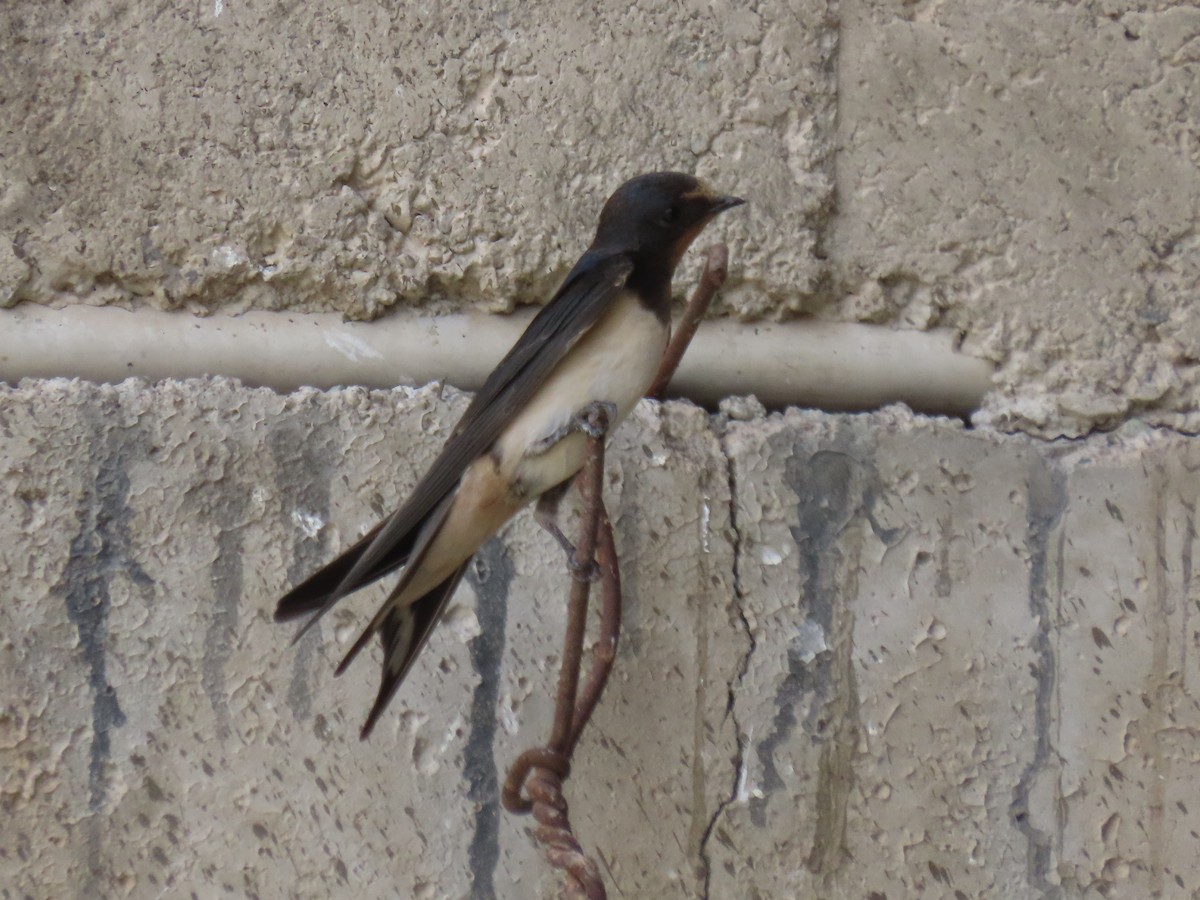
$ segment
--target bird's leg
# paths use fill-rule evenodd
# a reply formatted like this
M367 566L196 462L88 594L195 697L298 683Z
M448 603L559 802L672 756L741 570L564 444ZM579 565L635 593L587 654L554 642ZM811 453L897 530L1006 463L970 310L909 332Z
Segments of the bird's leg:
M525 453L530 456L538 456L547 452L556 445L573 431L575 424L573 420L560 426L553 431L531 442Z
M567 537L558 524L558 511L561 500L574 481L569 479L552 488L540 496L535 506L534 517L538 525L555 539L566 555L568 568L573 578L593 583L599 576L599 568L595 561L581 561L575 544Z
M558 523L558 513L560 502L574 480L569 479L542 494L537 501L534 511L534 518L538 525L555 539L566 555L568 567L574 577L594 581L598 574L598 568L594 562L583 563L578 559L577 548L563 532Z
M560 484L546 491L539 497L535 506L534 517L539 526L554 538L566 554L568 567L574 578L594 582L599 577L599 569L594 560L582 561L578 558L577 548L564 533L558 523L558 512L561 501L574 480L568 479ZM573 431L579 431L594 439L603 438L616 415L616 405L606 401L595 401L584 406L569 423L540 439L531 446L531 453L543 453Z

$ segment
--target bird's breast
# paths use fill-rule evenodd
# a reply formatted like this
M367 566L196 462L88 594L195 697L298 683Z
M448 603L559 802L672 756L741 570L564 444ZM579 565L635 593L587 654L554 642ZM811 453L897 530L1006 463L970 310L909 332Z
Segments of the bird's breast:
M514 491L529 500L576 474L586 459L586 437L575 431L542 452L530 452L534 444L570 425L583 408L596 401L612 403L617 409L617 421L610 424L610 431L625 418L650 386L660 364L669 335L669 325L640 303L634 292L623 291L593 327L575 345L553 371L525 409L519 413L497 441L494 451L501 471L508 475Z

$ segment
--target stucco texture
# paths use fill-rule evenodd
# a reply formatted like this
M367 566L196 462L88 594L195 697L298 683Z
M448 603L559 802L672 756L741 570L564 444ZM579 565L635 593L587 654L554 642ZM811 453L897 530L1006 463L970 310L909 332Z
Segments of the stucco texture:
M578 750L566 792L578 834L615 898L1130 900L1200 896L1195 552L1200 420L1200 105L1200 13L1193 3L888 0L429 5L238 0L13 0L0 4L0 330L12 306L116 305L198 315L255 309L374 320L398 310L502 312L543 302L588 241L602 200L629 175L664 167L694 172L751 202L705 233L730 243L731 278L711 314L737 322L804 317L955 334L959 349L995 364L994 386L968 423L891 408L860 416L765 408L751 397L705 409L644 401L613 439L606 486L625 581L624 633L612 683ZM401 695L367 744L356 739L377 683L374 650L337 680L332 670L381 592L353 598L299 643L270 619L276 598L400 501L445 440L468 398L450 387L274 392L217 378L104 385L47 378L0 389L0 897L274 897L553 898L561 888L521 821L501 812L497 792L509 761L547 736L569 579L559 549L523 514L484 547ZM694 282L696 252L676 284Z
M1192 312L1200 279L1197 76L1200 11L1189 3L904 2L900 0L735 4L491 4L441 7L222 0L190 4L88 0L71 4L9 3L0 12L0 230L0 303L114 303L189 308L327 310L370 319L397 305L499 311L543 301L587 242L603 197L632 173L665 167L694 171L752 204L719 225L733 252L733 279L715 314L753 318L804 315L959 331L964 349L995 361L1000 372L978 422L1053 436L1110 427L1131 415L1195 432L1200 335Z
M895 408L869 417L797 413L737 421L680 404L643 403L615 436L606 486L624 577L624 630L613 681L578 750L566 792L579 838L599 861L612 897L1182 897L1195 890L1197 680L1194 569L1197 450L1187 439L1144 429L1053 448L1027 438L998 438ZM434 388L277 394L219 381L104 386L42 381L0 393L0 567L8 600L0 606L1 883L16 896L257 896L554 897L560 886L525 833L529 822L500 812L497 788L515 755L547 737L569 580L559 548L523 514L484 548L400 696L366 744L356 738L378 678L374 651L336 680L331 671L382 592L348 601L296 646L270 616L277 595L390 509L435 453L466 398Z

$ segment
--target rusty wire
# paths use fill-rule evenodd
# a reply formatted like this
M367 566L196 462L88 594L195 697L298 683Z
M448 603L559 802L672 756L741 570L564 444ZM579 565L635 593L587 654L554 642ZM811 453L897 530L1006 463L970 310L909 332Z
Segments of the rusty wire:
M610 633L601 635L596 663L604 665L602 674L597 678L595 663L577 716L577 697L591 583L589 564L596 555L598 533L603 531L606 537L598 542L608 552L599 572L606 598L619 597L620 592L610 524L602 500L605 436L609 422L606 413L597 409L589 414L589 423L597 434L589 438L588 457L578 483L583 497L582 531L576 549L563 653L551 739L546 746L525 750L511 766L502 791L502 802L508 811L519 814L531 812L538 825L533 834L546 849L548 861L568 875L568 894L595 900L605 900L606 892L596 864L584 852L572 832L562 786L570 771L570 759L574 746L603 689L616 645L620 614L607 616ZM529 799L520 794L523 786Z
M621 620L622 600L619 569L612 527L603 502L603 479L608 417L601 408L588 413L590 432L587 461L576 482L582 497L581 533L576 547L564 645L551 738L546 746L530 748L519 755L510 767L501 794L502 805L513 814L531 813L538 825L533 834L545 848L549 863L567 874L567 896L606 900L607 894L596 863L583 851L572 831L562 785L570 773L572 754L603 692L616 655ZM703 274L664 356L648 397L661 398L699 323L726 278L728 254L725 244L715 244L709 249ZM580 690L580 672L592 576L590 563L595 565L602 594L599 628L588 676Z
M724 243L715 243L709 247L704 268L699 281L682 315L664 355L657 374L646 396L653 399L662 398L693 336L716 294L726 281L728 270L728 249Z

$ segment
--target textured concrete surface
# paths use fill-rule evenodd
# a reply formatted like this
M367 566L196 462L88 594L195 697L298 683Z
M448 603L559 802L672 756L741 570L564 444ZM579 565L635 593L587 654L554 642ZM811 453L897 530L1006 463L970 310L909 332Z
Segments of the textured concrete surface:
M814 212L830 198L826 142L832 109L824 3L767 4L750 11L728 5L535 3L429 6L220 0L189 4L87 0L67 6L17 1L0 10L0 105L13 125L1 135L4 298L213 307L217 305L334 309L358 318L441 295L445 306L508 309L515 302L541 302L590 240L599 206L621 179L663 166L696 170L727 190L754 194L756 210L724 231L738 240L739 269L754 287L746 301L762 307L816 284Z
M626 624L614 680L580 749L568 791L581 840L598 854L613 897L1133 898L1193 896L1199 808L1193 562L1200 453L1193 440L1132 425L1108 436L1050 444L914 417L898 408L867 416L757 415L753 404L731 404L715 419L688 405L644 403L617 435L607 485L625 574ZM0 682L0 891L13 896L256 896L555 897L557 888L518 821L498 811L497 786L510 759L546 733L566 582L559 553L524 515L486 548L396 706L368 744L355 739L377 678L369 662L334 680L331 669L379 594L352 601L295 648L269 615L277 593L371 523L408 488L439 446L465 398L435 389L278 394L220 380L103 387L59 380L0 390Z
M373 659L334 681L332 670L380 592L340 609L294 649L289 629L270 622L273 598L394 503L436 452L464 399L435 390L276 395L220 382L108 387L48 382L0 395L0 569L9 585L0 616L0 786L0 883L15 896L236 895L459 897L553 896L558 888L525 835L529 822L500 815L497 786L516 754L548 736L568 580L559 552L525 516L485 549L403 695L368 744L356 739L379 676ZM661 412L647 403L619 437L609 470L612 509L625 562L625 634L613 685L579 754L569 790L581 839L603 851L609 883L647 896L696 896L710 820L728 790L736 744L726 685L746 644L737 627L726 470L706 414L682 405Z
M625 633L613 682L579 750L567 792L580 840L595 852L613 897L1122 900L1200 896L1195 554L1200 430L1200 178L1200 12L1192 3L881 0L720 3L395 5L206 0L201 3L9 0L0 8L0 303L329 311L368 320L395 308L502 311L542 301L587 242L603 197L631 173L664 166L694 171L753 201L711 233L730 242L734 271L714 314L746 318L804 315L907 329L956 328L964 349L999 366L975 430L890 409L870 416L771 415L754 401L728 401L716 418L684 405L643 404L615 439L607 483L626 587ZM275 596L380 516L416 481L466 401L452 389L273 393L221 380L104 386L50 380L0 392L0 896L550 898L560 883L497 797L507 763L547 733L567 580L558 550L523 516L485 548L396 706L367 745L355 739L377 681L369 661L336 680L331 671L379 595L358 597L295 647L269 617Z
M733 427L725 437L737 502L739 596L755 645L733 703L742 737L739 795L718 821L713 896L792 897L1183 897L1196 895L1198 705L1193 561L1200 447L1186 438L1134 427L1117 437L1047 447L888 413L855 418L793 413Z
M980 420L1057 436L1115 424L1132 414L1193 432L1200 430L1200 321L1195 314L1200 280L1200 178L1200 112L1194 88L1200 72L1200 10L1194 3L1154 2L1045 3L974 0L953 3L856 0L841 3L842 27L838 64L838 205L828 246L844 314L924 327L939 322L963 329L968 347L1001 363L1001 375Z
M997 361L1001 371L980 421L1051 436L1113 426L1131 415L1192 432L1200 430L1200 331L1194 311L1200 279L1200 130L1194 87L1200 68L1200 12L1193 3L870 0L716 3L399 5L206 0L201 3L10 0L0 16L0 306L17 302L330 310L369 319L395 305L499 310L542 301L588 240L602 198L631 173L664 166L696 171L753 202L716 229L732 244L733 279L717 311L747 317L803 314L921 329L943 324L960 330L966 349Z

